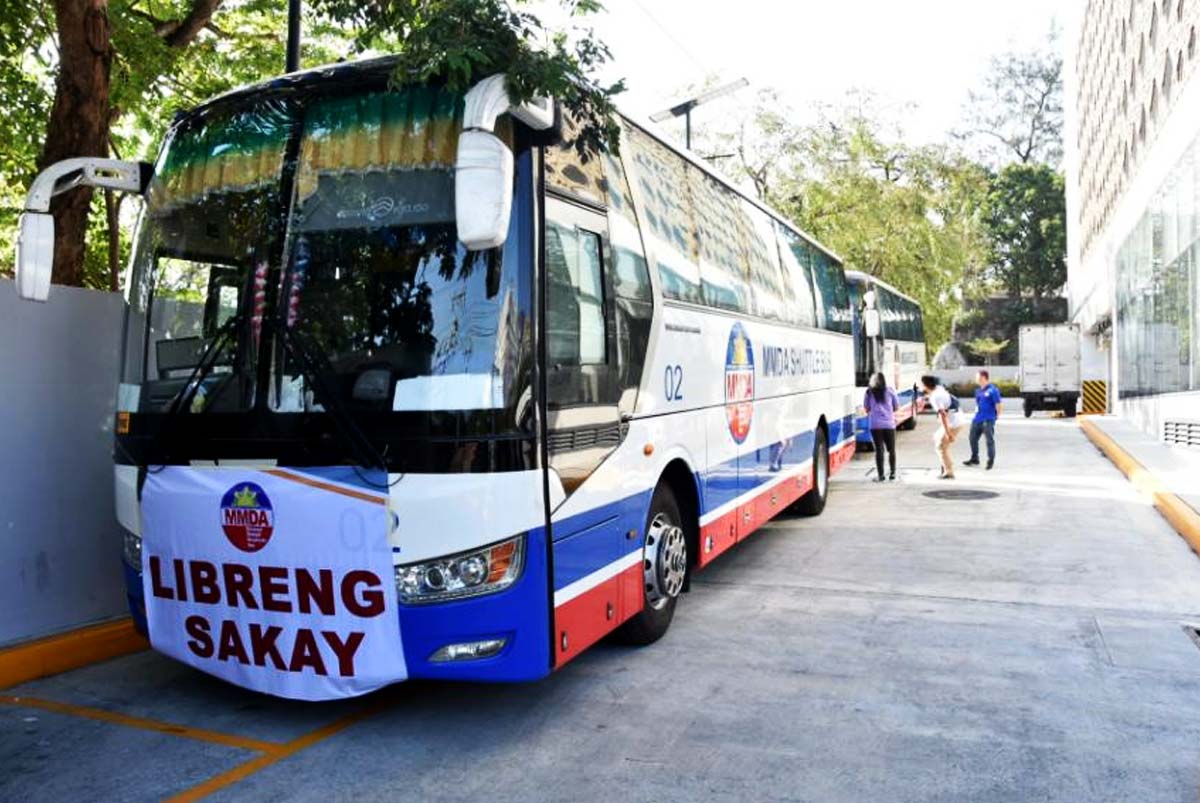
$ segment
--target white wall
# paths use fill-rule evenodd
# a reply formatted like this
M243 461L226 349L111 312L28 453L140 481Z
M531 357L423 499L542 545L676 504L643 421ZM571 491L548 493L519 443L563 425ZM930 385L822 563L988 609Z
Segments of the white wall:
M992 381L1019 381L1019 366L1013 365L1006 366L997 365L995 366L965 366L961 368L935 370L934 373L946 384L974 382L978 371L982 369L987 370Z
M112 421L119 366L119 339L124 303L117 294L54 286L47 304L18 300L12 280L0 279L0 370L4 386L0 398L0 644L19 641L118 616L126 613L121 564L121 537L113 506Z
M1159 439L1163 438L1163 423L1167 420L1177 420L1194 421L1200 420L1200 392L1191 391L1122 400L1117 406L1116 412L1147 433Z

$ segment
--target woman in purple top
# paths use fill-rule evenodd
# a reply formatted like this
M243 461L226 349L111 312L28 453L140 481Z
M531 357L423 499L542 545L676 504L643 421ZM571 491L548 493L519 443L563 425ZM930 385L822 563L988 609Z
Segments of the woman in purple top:
M877 471L876 482L884 481L884 460L883 451L886 446L889 465L889 480L896 480L895 432L896 428L895 413L899 406L899 400L894 391L887 386L883 373L876 373L871 379L863 401L863 406L868 414L868 422L874 446Z

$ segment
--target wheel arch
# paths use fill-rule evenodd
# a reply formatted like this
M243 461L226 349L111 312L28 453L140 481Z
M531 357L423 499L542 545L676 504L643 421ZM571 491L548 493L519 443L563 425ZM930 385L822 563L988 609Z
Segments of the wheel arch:
M659 477L658 484L664 484L671 489L676 501L681 508L680 512L685 520L685 530L689 555L689 567L695 566L699 557L700 513L700 490L698 477L681 457L675 457L665 465ZM685 583L685 591L690 583L691 570Z

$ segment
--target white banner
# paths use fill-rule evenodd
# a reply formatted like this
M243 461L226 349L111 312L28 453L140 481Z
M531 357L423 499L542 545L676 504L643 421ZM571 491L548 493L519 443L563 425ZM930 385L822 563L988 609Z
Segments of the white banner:
M291 471L170 466L148 475L142 494L143 580L150 640L154 648L192 666L246 688L293 699L320 700L360 695L407 677L401 643L391 549L387 538L389 518L386 495Z

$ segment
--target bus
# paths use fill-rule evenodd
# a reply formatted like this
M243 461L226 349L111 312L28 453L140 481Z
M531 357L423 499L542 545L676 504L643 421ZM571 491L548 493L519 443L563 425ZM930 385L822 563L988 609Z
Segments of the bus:
M845 271L853 314L854 359L857 408L856 438L859 445L869 447L872 443L866 412L861 405L870 377L876 373L882 373L898 395L901 407L896 416L898 430L911 430L917 426L917 416L924 407L924 399L920 389L920 377L927 372L922 311L920 303L879 279L859 271ZM867 318L874 318L878 324L868 325Z
M459 95L433 85L392 85L394 61L386 58L299 72L222 95L177 117L153 165L86 158L50 166L35 180L20 225L17 286L24 298L46 299L54 239L49 197L81 183L144 196L128 273L122 371L115 414L115 490L131 616L157 651L248 689L311 701L357 695L408 678L522 682L545 677L609 634L644 645L664 635L692 575L786 509L821 514L834 474L855 452L851 306L838 257L692 157L622 116L620 149L583 158L573 146L573 125L545 99L513 105L498 74Z

